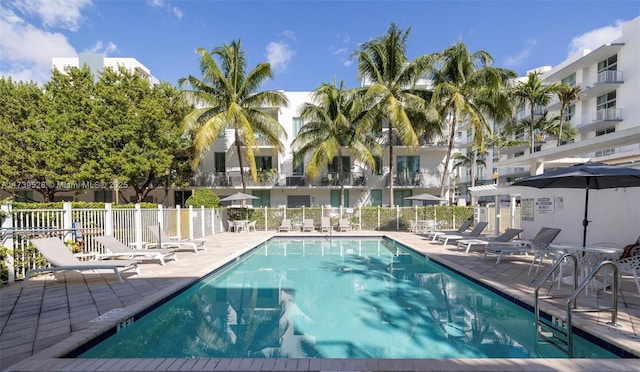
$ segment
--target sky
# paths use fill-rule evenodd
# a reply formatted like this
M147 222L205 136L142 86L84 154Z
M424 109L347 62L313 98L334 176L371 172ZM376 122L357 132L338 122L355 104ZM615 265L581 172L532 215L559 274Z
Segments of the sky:
M508 68L523 76L530 70L543 66L555 66L583 48L593 49L620 36L620 24L640 16L640 0L582 1L575 0L431 1L347 0L343 1L297 0L228 1L216 0L1 0L0 5L0 75L14 80L48 82L51 72L51 59L55 57L77 57L79 53L102 53L111 58L134 58L150 69L152 75L177 87L178 79L192 75L201 78L197 48L211 49L239 39L246 55L248 71L261 62L270 62L275 77L260 89L278 89L288 91L311 91L324 82L343 81L348 88L359 86L356 61L351 58L361 43L384 35L392 22L405 31L410 29L407 44L407 56L412 59L420 55L440 52L461 40L472 52L484 50L494 58L494 66Z

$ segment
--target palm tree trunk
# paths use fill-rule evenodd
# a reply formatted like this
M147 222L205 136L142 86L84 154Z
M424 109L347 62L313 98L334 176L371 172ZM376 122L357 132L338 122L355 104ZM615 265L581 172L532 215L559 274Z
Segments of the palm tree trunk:
M240 143L240 139L236 128L235 135L235 141L237 152L238 159L239 163L240 173L243 193L246 193L246 184L245 177L243 169L243 162Z
M477 148L474 147L473 150L472 154L471 171L471 176L470 187L474 187L476 185L477 171L477 160L478 156L477 152ZM474 206L475 202L475 199L473 195L471 195L470 198L470 205Z
M389 152L389 206L392 207L394 206L394 185L393 162L393 138L392 125L390 120L388 123L388 130Z
M535 147L534 128L534 106L532 101L531 106L531 119L529 131L530 139L530 153L534 153L535 151Z
M445 159L444 164L444 168L441 182L440 195L441 198L444 197L445 191L448 184L449 169L448 165L450 161L452 151L455 137L455 125L457 118L455 111L454 111L451 122L449 132L448 144L448 148Z
M344 208L344 187L343 170L342 157L342 153L341 148L339 148L338 153L338 173L339 171L338 177L340 185L341 190L340 191L341 195L340 196L340 206Z

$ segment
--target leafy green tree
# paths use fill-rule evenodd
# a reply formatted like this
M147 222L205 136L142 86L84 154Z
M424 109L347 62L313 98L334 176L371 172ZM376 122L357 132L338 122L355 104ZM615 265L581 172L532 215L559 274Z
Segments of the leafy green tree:
M557 146L561 145L562 140L565 140L563 132L564 127L564 123L567 113L567 111L571 105L572 102L576 101L581 100L583 95L582 91L582 87L580 85L572 86L566 84L562 84L558 86L557 96L561 103L560 116L560 121L559 132L557 138Z
M444 163L445 167L442 178L440 196L444 196L445 190L448 183L449 171L447 165L451 158L456 131L459 124L468 126L473 132L473 148L484 152L485 142L485 134L491 131L489 119L500 121L512 116L512 108L506 88L509 80L516 76L515 72L505 69L493 67L493 59L490 54L482 50L471 53L463 42L459 42L435 55L433 80L434 88L434 101L440 108L440 116L448 119L448 148ZM476 160L471 161L472 168L471 187L475 184ZM475 150L473 155L477 157Z
M218 196L210 189L205 188L196 191L184 202L186 207L193 206L194 208L203 206L206 208L216 208L220 206L220 200Z
M93 157L87 159L80 172L85 179L90 178L108 184L115 180L124 185L134 188L139 202L153 189L164 186L166 182L181 185L190 174L185 173L183 164L186 154L190 153L191 139L187 136L182 135L181 118L192 108L181 99L178 91L166 83L151 86L148 80L137 72L130 72L122 67L117 71L106 67L96 85L90 135L85 136L87 149L93 149Z
M519 123L519 127L523 130L529 131L529 128L533 128L533 139L529 138L529 142L540 143L544 143L548 137L559 137L562 130L564 138L570 140L575 136L575 130L569 122L562 122L560 116L555 116L549 117L548 112L543 112L545 113L534 118L533 125L531 122L529 117L522 119ZM564 129L561 129L561 125L563 125Z
M34 82L28 83L19 81L15 82L10 78L1 77L0 82L0 126L0 160L0 185L3 190L15 195L15 184L27 180L26 164L30 164L32 153L31 146L34 136L34 127L37 122L43 102L43 90Z
M241 176L243 192L246 192L246 183L244 171L244 162L247 161L253 182L257 182L257 171L254 154L257 150L256 137L258 135L279 153L284 152L284 146L281 140L287 137L285 130L277 120L265 112L265 108L286 106L287 100L283 92L273 91L258 91L259 87L272 77L270 63L260 63L251 71L246 71L246 58L239 40L214 48L210 53L201 47L196 51L200 56L202 80L190 75L179 82L190 102L196 103L197 107L186 115L183 120L185 132L194 136L194 147L195 155L192 159L192 168L196 168L202 156L207 153L212 143L225 128L233 129ZM187 85L191 86L192 90L184 90ZM214 58L218 56L219 62Z
M550 103L552 95L557 94L560 89L560 85L556 84L547 84L545 85L538 72L528 74L526 82L519 82L512 90L514 98L515 98L518 104L528 104L530 111L530 116L527 122L529 124L528 133L528 137L530 140L530 152L535 153L535 140L534 127L535 121L534 117L536 108L545 107Z
M309 157L306 173L309 178L314 179L318 178L322 169L337 156L338 178L341 190L341 198L340 205L344 207L344 172L342 160L344 148L348 148L353 157L375 169L375 162L373 154L379 152L378 145L363 125L358 125L364 111L361 103L354 91L347 91L343 81L338 88L334 80L333 84L324 83L312 93L313 102L304 104L301 114L301 118L305 123L291 145L295 150L294 164L299 164L303 162L305 157Z
M424 55L409 61L406 55L407 42L411 28L404 31L392 22L386 34L363 43L358 51L354 53L358 60L359 73L367 84L371 84L366 90L364 97L369 111L362 121L371 127L374 125L387 126L386 141L389 148L389 203L392 207L394 203L393 154L394 143L396 138L405 145L415 147L419 145L418 136L414 127L419 116L424 122L434 121L436 116L435 112L431 110L429 104L420 94L416 94L416 84L431 65L431 57ZM373 130L384 134L383 128L377 128Z

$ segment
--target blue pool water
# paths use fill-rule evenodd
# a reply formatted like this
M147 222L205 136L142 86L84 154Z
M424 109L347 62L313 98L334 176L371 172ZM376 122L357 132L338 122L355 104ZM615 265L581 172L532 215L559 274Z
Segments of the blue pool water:
M566 354L554 345L536 343L533 314L519 306L388 239L323 239L272 239L237 261L214 273L80 355L84 358L161 358L216 357L361 358L567 358ZM576 336L574 357L613 358L617 356Z

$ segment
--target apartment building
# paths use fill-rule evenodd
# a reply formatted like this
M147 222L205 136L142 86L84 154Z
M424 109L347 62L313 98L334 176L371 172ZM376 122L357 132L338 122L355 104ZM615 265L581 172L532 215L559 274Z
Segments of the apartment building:
M116 70L120 67L124 67L131 72L136 71L142 74L152 84L159 84L159 80L151 75L150 69L134 58L109 58L100 53L81 53L76 57L68 57L52 58L52 69L54 68L64 72L73 67L79 68L85 65L89 67L94 74L96 79L99 78L97 74L104 70L104 68L109 67Z
M389 205L389 158L387 153L377 158L377 166L375 171L353 159L345 147L342 160L334 159L326 168L317 179L306 179L305 174L305 164L294 167L291 143L303 124L299 115L303 104L312 101L311 92L284 92L289 101L288 107L265 109L278 120L287 132L287 139L284 143L287 150L281 154L276 153L274 148L258 139L259 151L256 155L256 162L258 170L258 183L253 183L247 176L247 192L259 198L253 201L254 206L272 206L285 205L290 207L328 205L336 207L340 205L340 176L344 180L345 194L344 203L346 207L365 205ZM439 193L446 147L443 143L421 143L420 147L416 149L398 144L394 144L394 205L412 205L403 198L422 193ZM228 130L214 142L210 150L202 160L195 178L194 187L212 187L218 196L225 196L236 192L242 187L238 159L233 140L233 130ZM337 161L343 161L343 175L339 174ZM177 202L185 196L177 195Z

